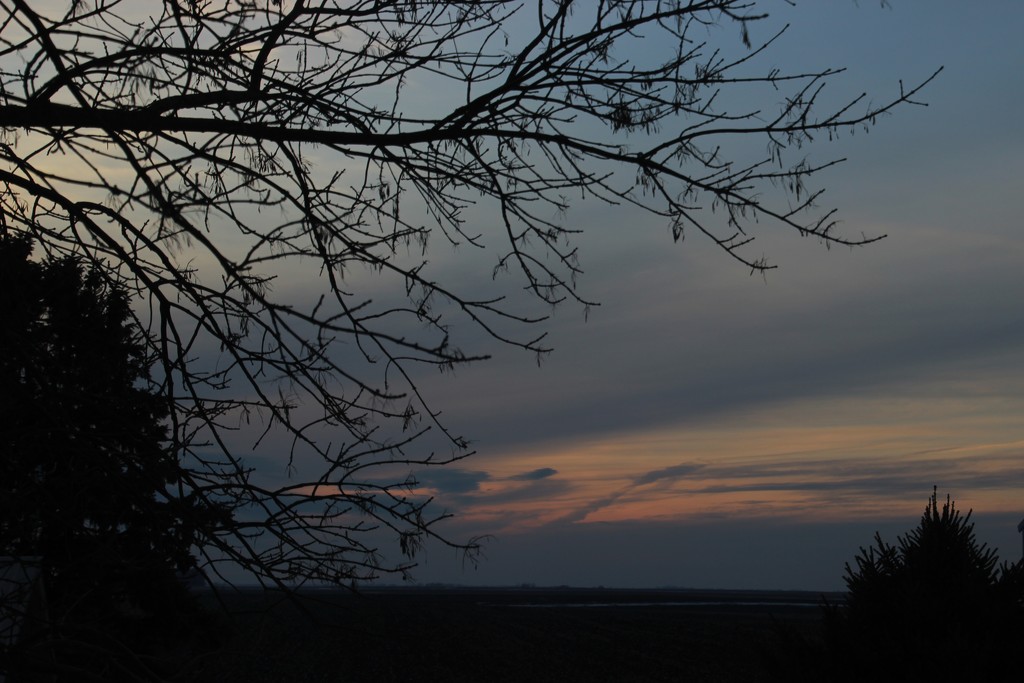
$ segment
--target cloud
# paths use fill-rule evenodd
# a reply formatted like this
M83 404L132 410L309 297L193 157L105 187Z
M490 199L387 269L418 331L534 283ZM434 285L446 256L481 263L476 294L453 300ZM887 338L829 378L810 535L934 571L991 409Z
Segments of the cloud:
M434 489L441 493L450 494L464 494L479 491L481 483L491 479L490 474L483 471L467 470L452 468L440 468L436 469L424 470L416 473L416 478L422 486Z
M440 493L462 495L480 492L482 483L503 481L514 482L522 482L529 485L516 487L503 496L508 499L530 497L524 493L533 489L537 483L549 479L559 473L556 469L549 467L540 468L498 479L485 471L446 467L421 471L416 474L416 478L422 486L436 490ZM488 500L499 494L488 492ZM546 491L554 491L553 487L547 487Z
M646 472L624 486L608 495L592 500L555 519L552 523L559 524L583 521L589 516L596 512L614 505L621 499L640 487L664 480L675 480L687 477L704 468L703 465L682 463L677 465Z
M793 248L802 261L771 277L768 286L748 283L735 273L710 274L704 283L679 274L709 265L694 263L697 254L652 252L643 257L643 277L595 282L603 307L585 324L566 314L546 322L555 351L535 373L526 359L513 353L497 354L494 361L463 373L443 401L450 414L469 426L482 451L503 451L561 441L717 419L741 419L755 409L795 400L829 400L854 394L887 397L895 387L924 384L939 378L974 378L980 383L1022 381L1024 315L1011 299L1021 288L1019 241L999 237L999 221L985 233L956 234L954 224L923 228L900 226L900 233L883 244L850 256ZM614 272L633 272L641 267L635 263Z
M630 485L611 494L602 498L593 500L579 507L575 508L566 514L562 515L548 523L546 526L556 526L564 524L584 521L590 515L598 511L613 505L621 498L635 488L635 485Z
M527 481L524 485L495 492L488 492L477 499L476 502L481 502L489 506L502 505L510 503L528 502L537 500L554 501L567 494L574 488L571 483L563 479L546 478Z
M1019 449L1011 448L1004 457L1000 452L981 461L967 457L944 459L917 459L905 457L894 460L870 458L854 462L826 459L810 461L804 460L779 461L769 464L707 467L702 475L720 482L691 490L695 494L715 494L741 492L765 492L778 491L868 494L875 497L898 498L924 496L933 485L951 491L954 497L961 491L1024 487L1024 466L1009 457L1019 459Z
M444 505L448 505L461 514L469 514L473 511L493 511L506 505L541 501L545 502L556 501L568 495L576 486L572 481L556 477L558 471L551 467L539 468L506 477L495 476L485 471L444 467L416 473L421 486L433 490Z
M544 467L512 476L507 478L512 481L535 481L545 479L558 473L558 471L549 467Z
M534 521L537 526L605 523L611 520L708 518L717 514L726 518L774 516L794 518L814 518L817 513L832 519L875 517L922 507L934 484L968 508L1005 510L1010 491L1024 488L1024 465L1018 464L1022 441L958 443L956 447L928 448L909 452L894 450L888 439L868 439L874 452L871 456L859 449L860 442L839 447L833 441L818 444L828 455L812 456L817 437L789 452L780 453L772 446L786 443L785 433L764 444L765 453L750 452L739 462L682 463L607 476L563 476L533 481L559 483L560 487L499 491L500 503L546 501L544 508L534 505L506 511ZM490 493L486 489L472 501L479 505L488 505ZM905 446L914 442L895 442Z
M649 484L666 479L673 480L686 477L698 471L703 469L704 465L694 464L686 464L681 464L647 472L634 480L635 485L640 486Z

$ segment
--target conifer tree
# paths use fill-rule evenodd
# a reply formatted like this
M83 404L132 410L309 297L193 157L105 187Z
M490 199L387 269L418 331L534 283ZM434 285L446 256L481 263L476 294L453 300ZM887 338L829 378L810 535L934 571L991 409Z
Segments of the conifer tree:
M866 675L891 680L1019 680L1018 654L1024 631L1024 562L999 564L997 553L976 538L970 511L963 516L949 496L940 508L935 488L917 527L890 545L876 533L874 546L860 549L853 566L846 564L845 582L849 591L844 605L827 609L825 623L830 677L839 680L865 680Z
M33 261L31 240L0 234L0 491L0 555L39 558L47 601L44 640L53 647L55 669L76 678L109 668L113 652L130 651L136 660L141 641L167 639L169 628L186 627L193 610L175 573L193 566L192 548L199 528L211 534L218 518L226 518L227 512L198 505L182 484L177 458L167 443L168 400L150 390L150 358L131 317L127 294L73 257Z

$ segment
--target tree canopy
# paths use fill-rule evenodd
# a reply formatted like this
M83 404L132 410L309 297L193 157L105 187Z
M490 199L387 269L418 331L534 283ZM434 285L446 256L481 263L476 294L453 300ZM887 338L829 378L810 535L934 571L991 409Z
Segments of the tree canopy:
M590 304L579 287L578 227L564 217L571 204L585 200L628 205L661 217L674 240L700 234L755 272L772 266L749 247L758 230L773 224L830 244L863 244L877 237L844 235L811 179L837 159L810 160L807 144L866 126L914 98L931 76L876 102L864 94L834 100L825 91L843 69L823 66L789 73L773 66L771 54L786 32L758 32L772 3L752 0L569 0L426 2L421 0L79 1L47 4L4 0L0 35L0 215L7 231L33 236L48 255L75 254L124 287L138 302L131 310L154 357L159 391L174 403L168 422L184 493L237 511L233 526L199 540L204 562L240 565L265 582L360 579L410 568L414 551L430 536L472 552L475 540L452 542L436 531L446 512L434 509L415 472L469 455L469 442L444 422L416 383L424 368L446 369L486 358L487 346L462 350L473 331L541 355L548 350L540 324L553 303ZM450 247L494 274L492 285L460 282L438 257ZM732 154L729 140L747 139L754 156ZM285 484L254 462L296 475Z
M166 420L170 404L146 385L153 358L130 322L128 297L122 289L110 286L97 271L86 271L74 257L41 262L30 261L30 240L0 236L0 317L5 321L0 336L0 403L5 420L0 439L4 515L0 524L3 554L41 556L50 571L59 574L56 587L75 593L103 576L119 580L117 567L152 561L181 569L191 566L191 539L184 530L176 496L168 491L180 480L175 454L167 448Z
M1019 680L1019 642L1024 633L1024 562L999 564L997 552L976 540L970 511L964 516L948 496L940 509L936 489L929 500L918 526L889 545L876 533L874 547L861 548L852 566L847 563L845 577L848 593L845 604L826 612L826 643L831 663L828 680L861 680L870 675L903 680L964 679L1002 681Z
M210 535L230 520L229 511L208 509L205 500L183 493L178 458L169 445L166 423L170 408L167 397L155 392L149 373L154 358L131 319L128 293L71 256L33 262L31 239L0 234L0 412L0 555L27 558L40 567L45 591L44 636L19 653L39 671L67 666L75 679L110 665L106 655L141 639L141 623L125 619L126 608L157 616L162 627L142 629L166 643L167 631L191 613L191 603L175 573L194 567L193 549L199 526ZM3 653L5 667L20 660L14 649ZM5 619L14 617L4 604Z

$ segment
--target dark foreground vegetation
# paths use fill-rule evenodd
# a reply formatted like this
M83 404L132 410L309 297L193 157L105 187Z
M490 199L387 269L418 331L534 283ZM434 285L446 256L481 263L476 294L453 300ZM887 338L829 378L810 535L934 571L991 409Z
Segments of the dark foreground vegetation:
M225 598L235 612L231 622L235 630L221 650L195 662L194 677L202 681L336 681L381 683L391 681L771 681L772 663L790 636L813 637L821 625L816 593L581 590L563 589L382 589L362 596L335 592L305 593L298 605L275 594L255 591L235 593Z
M864 681L882 673L893 681L1021 681L1024 675L1020 653L1024 638L1024 561L1000 563L996 551L977 541L970 513L962 514L948 495L941 507L936 487L928 501L919 525L890 545L876 533L874 545L861 549L852 566L847 563L845 581L848 591L843 604L830 606L825 610L824 648L798 657L808 680L820 679L823 671L832 681Z

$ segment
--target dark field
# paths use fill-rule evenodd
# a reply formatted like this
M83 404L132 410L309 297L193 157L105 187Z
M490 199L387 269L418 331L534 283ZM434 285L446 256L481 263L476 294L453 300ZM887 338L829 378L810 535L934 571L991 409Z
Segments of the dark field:
M362 595L308 592L299 607L272 594L253 592L224 596L233 611L233 633L218 651L196 663L195 678L205 681L343 681L377 683L396 681L767 681L772 657L781 657L784 634L816 637L820 614L818 594L770 592L660 591L557 589L414 589L378 589Z

